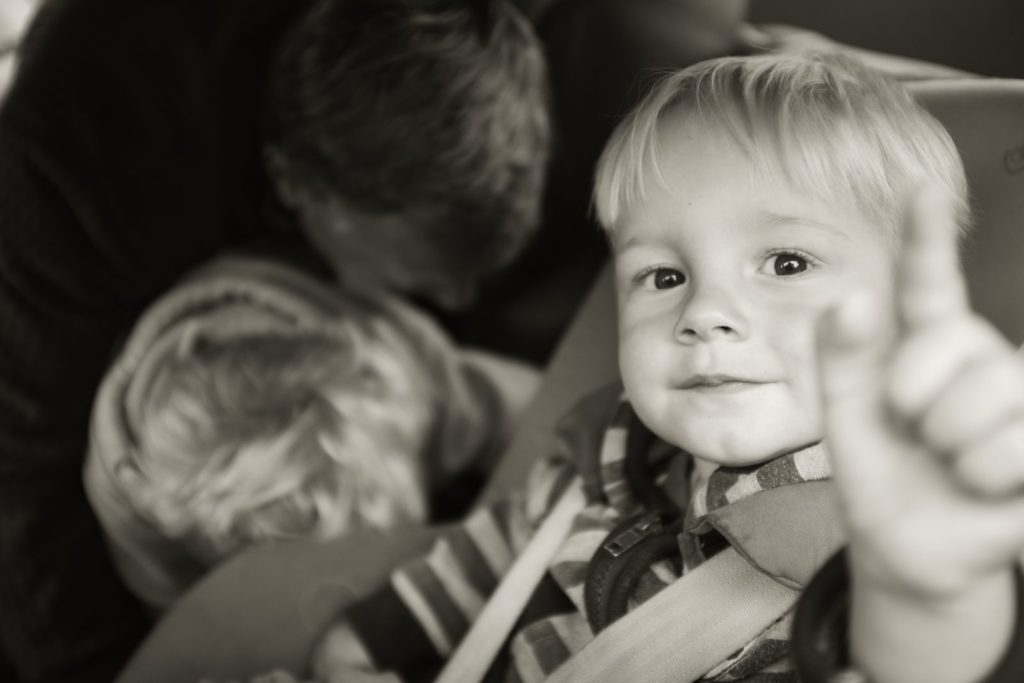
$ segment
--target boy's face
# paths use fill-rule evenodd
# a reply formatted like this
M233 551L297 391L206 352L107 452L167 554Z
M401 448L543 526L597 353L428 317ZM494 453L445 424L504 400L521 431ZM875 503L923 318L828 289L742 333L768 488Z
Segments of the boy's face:
M892 288L892 250L883 230L849 207L827 205L777 181L758 174L748 157L723 133L693 117L670 112L659 125L656 141L663 184L649 167L645 172L646 196L623 215L614 239L619 316L620 367L626 390L639 416L655 433L705 461L728 465L753 464L820 440L823 435L816 366L815 327L821 313L857 288L869 288L883 295Z

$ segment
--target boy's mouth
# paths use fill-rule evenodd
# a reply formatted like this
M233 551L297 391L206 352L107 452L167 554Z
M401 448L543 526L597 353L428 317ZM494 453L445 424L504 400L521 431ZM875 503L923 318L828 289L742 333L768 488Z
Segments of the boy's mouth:
M680 385L680 389L719 393L727 393L743 390L767 383L766 382L720 374L698 374L692 376Z

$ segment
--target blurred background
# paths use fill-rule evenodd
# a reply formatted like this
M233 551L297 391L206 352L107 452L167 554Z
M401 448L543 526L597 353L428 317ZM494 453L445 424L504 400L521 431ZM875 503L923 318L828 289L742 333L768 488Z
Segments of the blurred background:
M1024 78L1024 3L1019 0L860 0L750 0L750 18L753 23L787 23L818 31L836 40L868 49L937 62L983 75Z
M988 76L1024 78L1024 2L1018 0L860 0L750 0L750 19L755 23L785 23L812 29L839 41L866 48L940 63ZM0 0L0 92L8 78L17 39L35 7L44 0ZM519 0L524 6L549 4L549 0Z

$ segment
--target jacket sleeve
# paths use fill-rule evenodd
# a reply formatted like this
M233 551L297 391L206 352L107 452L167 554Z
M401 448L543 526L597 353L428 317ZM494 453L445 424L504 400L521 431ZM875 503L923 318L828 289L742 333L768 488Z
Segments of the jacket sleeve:
M32 164L12 136L0 130L0 329L0 606L0 657L25 681L108 681L148 627L144 612L117 580L83 490L81 473L92 397L117 336L135 312L131 287L106 262L84 229L78 227L74 210L47 175Z

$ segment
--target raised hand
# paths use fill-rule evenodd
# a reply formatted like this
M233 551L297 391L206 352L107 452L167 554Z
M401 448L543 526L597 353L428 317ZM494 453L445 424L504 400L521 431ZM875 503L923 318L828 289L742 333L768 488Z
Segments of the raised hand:
M956 644L958 633L976 618L988 617L989 643L974 643L969 635L961 642L968 652L948 652L954 659L937 669L951 680L971 680L955 666L982 666L1004 646L1012 616L1012 567L1024 547L1024 364L997 330L970 310L957 255L957 231L946 196L935 190L924 190L910 201L896 271L895 293L887 300L858 292L824 317L819 329L819 359L828 444L850 537L850 559L854 582L854 630L854 650L870 658L871 647L908 660L895 665L922 664L912 655L918 635L906 629L926 624L952 628L936 636ZM900 672L893 680L940 680L924 677L900 678L920 669ZM914 626L892 622L890 616L915 622ZM941 643L931 642L924 651L936 652ZM993 603L998 613L982 614ZM891 612L884 619L871 611Z

